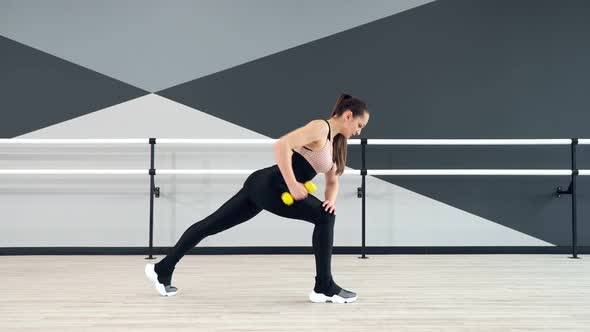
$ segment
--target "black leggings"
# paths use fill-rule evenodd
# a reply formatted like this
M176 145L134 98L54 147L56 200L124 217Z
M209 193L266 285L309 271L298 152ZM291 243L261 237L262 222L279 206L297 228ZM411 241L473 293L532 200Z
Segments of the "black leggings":
M216 211L204 219L195 223L186 230L176 244L168 253L166 257L156 264L156 273L166 275L171 275L175 266L185 254L207 236L213 235L240 224L254 217L264 209L279 216L307 221L315 225L312 238L316 268L316 286L328 285L332 279L331 270L331 258L333 247L333 235L335 220L335 215L325 211L320 200L310 194L306 199L296 201L290 206L285 205L280 198L282 192L288 190L277 165L255 171L247 178L242 188ZM298 181L302 183L312 179L316 174L311 166L299 153L293 152L293 170Z

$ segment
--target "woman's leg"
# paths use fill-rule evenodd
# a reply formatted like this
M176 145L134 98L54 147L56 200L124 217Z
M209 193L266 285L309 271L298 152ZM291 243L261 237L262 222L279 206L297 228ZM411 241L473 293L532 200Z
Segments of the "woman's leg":
M260 194L252 198L257 205L277 215L288 218L303 220L314 224L312 243L314 251L316 270L316 280L314 288L314 292L324 294L329 297L336 295L340 295L343 301L351 302L356 300L356 294L344 290L334 282L331 271L331 258L333 250L333 243L335 220L335 215L325 211L322 206L322 202L314 196L310 195L304 200L295 201L293 205L288 206L283 203L280 198L280 194L275 193L271 194L267 193L262 195Z
M204 219L194 224L187 229L180 238L174 247L168 252L167 256L155 265L155 271L158 275L158 280L164 285L170 285L172 273L176 265L185 254L207 236L216 234L246 221L257 215L262 209L256 206L248 197L245 188L243 188L225 203L216 211Z

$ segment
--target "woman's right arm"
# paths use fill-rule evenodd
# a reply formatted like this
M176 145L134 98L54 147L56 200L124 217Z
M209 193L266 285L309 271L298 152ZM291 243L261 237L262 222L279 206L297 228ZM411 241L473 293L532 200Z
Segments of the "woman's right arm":
M275 157L277 164L288 187L295 200L307 197L307 192L303 184L297 182L291 165L292 149L303 146L310 143L321 139L328 135L328 128L323 120L313 120L304 126L288 133L275 142L274 147Z

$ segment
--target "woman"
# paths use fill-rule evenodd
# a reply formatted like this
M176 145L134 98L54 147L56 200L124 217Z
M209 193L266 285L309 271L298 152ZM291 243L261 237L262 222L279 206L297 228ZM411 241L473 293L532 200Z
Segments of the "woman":
M334 282L331 272L331 258L333 246L333 232L335 221L335 203L338 190L338 178L344 171L347 152L347 139L354 135L359 135L369 120L367 105L358 98L343 93L338 99L328 120L314 120L280 138L274 145L274 150L277 164L254 172L248 177L240 191L209 216L189 227L164 259L155 264L146 264L145 272L149 279L154 282L157 291L164 296L176 295L177 289L171 285L172 275L176 265L184 254L206 237L220 232L242 223L254 217L264 209L279 216L307 221L315 225L312 239L316 268L315 286L309 297L312 302L327 302L348 303L356 301L357 294L343 289ZM308 193L303 183L313 179L317 173L324 173L326 178L325 200L323 202ZM288 189L295 202L291 205L286 205L281 199L281 194Z

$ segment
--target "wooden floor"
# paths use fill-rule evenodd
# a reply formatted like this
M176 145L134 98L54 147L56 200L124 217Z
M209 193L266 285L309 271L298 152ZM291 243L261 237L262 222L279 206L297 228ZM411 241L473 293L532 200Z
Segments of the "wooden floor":
M185 257L177 267L173 282L179 289L178 295L170 298L160 297L144 276L144 256L0 256L0 331L115 331L119 330L156 331L364 331L590 331L590 257L574 260L565 255L373 255L364 261L353 255L333 255L333 275L338 284L359 294L358 302L350 304L317 304L308 302L307 295L313 285L315 271L313 256L301 255L191 255Z

